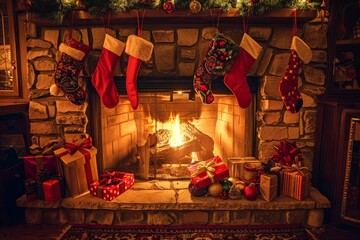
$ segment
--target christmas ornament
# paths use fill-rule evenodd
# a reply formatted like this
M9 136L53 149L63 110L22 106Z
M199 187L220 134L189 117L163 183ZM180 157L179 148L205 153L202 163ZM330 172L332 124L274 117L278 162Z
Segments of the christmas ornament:
M247 108L250 104L252 99L250 90L247 81L247 76L248 72L258 57L261 52L262 48L256 41L251 38L248 34L244 33L243 37L240 44L240 52L235 58L234 62L231 67L228 73L225 74L224 78L224 82L227 87L232 91L236 98L238 103L241 108Z
M105 107L109 108L113 108L118 105L119 99L117 89L114 82L114 76L113 74L115 66L124 50L126 44L106 33L105 39L99 61L95 70L92 76L92 81L93 85L98 93Z
M31 1L32 0L19 0L17 4L18 4L19 8L20 8L26 11L30 10L31 6L32 6Z
M221 192L218 196L219 198L224 200L228 199L228 192L224 190L224 191Z
M195 185L191 182L190 181L188 188L188 189L192 196L199 197L205 196L207 193L207 188L205 187L200 189L196 189Z
M220 183L222 186L223 190L229 192L230 189L232 185L232 181L231 183L230 181L225 179L225 180L220 181Z
M235 185L232 185L229 191L229 198L233 200L240 199L241 195L241 191L239 187Z
M62 52L61 57L57 64L54 75L55 84L61 88L67 98L73 103L77 105L80 105L84 103L86 99L86 93L80 86L77 78L83 66L83 64L90 50L89 46L70 37L65 43L61 43L59 47L59 51Z
M208 190L209 194L214 197L218 197L222 192L223 191L222 186L221 184L217 182L218 183L211 183L213 184L209 185Z
M82 2L84 1L79 0L77 2L76 0L76 5L79 11L80 10L84 10L86 7L84 3Z
M238 181L238 183L237 181L235 185L243 192L246 186L246 183L242 181Z
M258 189L254 184L249 184L251 185L246 186L244 190L244 195L247 200L251 200L252 201L256 200L259 194L259 190Z
M199 13L200 12L202 7L200 2L196 0L193 0L189 5L189 7L191 11L191 12L195 13Z
M175 6L173 2L171 0L167 0L169 1L164 2L163 6L162 6L164 11L168 14L171 14L174 10Z
M226 179L232 183L232 185L234 185L239 181L241 180L238 178L232 177L228 177L230 178Z
M281 97L287 110L293 113L299 112L303 104L302 98L298 88L298 73L300 68L303 63L305 64L309 63L312 57L312 53L311 50L307 44L297 36L294 36L292 42L290 49L291 49L290 56L287 68L285 73L279 85L279 89Z

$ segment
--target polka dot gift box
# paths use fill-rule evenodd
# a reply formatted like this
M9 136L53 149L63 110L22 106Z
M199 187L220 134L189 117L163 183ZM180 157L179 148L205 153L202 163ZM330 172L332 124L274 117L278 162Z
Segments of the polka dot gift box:
M123 193L132 186L134 185L134 173L129 173L116 171L110 172L105 170L105 174L101 174L100 180L90 184L90 194L97 197L101 198L107 201L111 201L115 198Z

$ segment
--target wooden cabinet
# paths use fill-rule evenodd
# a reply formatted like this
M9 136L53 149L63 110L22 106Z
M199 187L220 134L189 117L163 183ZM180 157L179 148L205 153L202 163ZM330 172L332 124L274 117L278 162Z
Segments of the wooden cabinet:
M360 14L359 6L360 2L356 0L349 0L343 1L330 1L329 11L330 10L328 41L328 58L326 71L326 90L324 95L318 98L318 110L317 121L316 142L313 165L313 185L319 189L331 202L331 208L326 210L325 215L326 221L338 225L355 225L360 226L360 217L351 219L347 217L344 211L344 206L348 203L343 199L350 186L348 181L344 180L349 177L348 172L353 171L347 168L348 162L353 151L349 147L351 123L353 119L360 118L360 66L359 62L360 58L360 31L358 36L355 31L357 26L360 22L359 18ZM360 199L359 192L354 199ZM356 203L356 208L360 208L360 204Z

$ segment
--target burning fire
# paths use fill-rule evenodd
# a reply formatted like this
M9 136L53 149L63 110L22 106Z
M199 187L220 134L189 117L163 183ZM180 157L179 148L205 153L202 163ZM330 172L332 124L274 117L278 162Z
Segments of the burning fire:
M180 124L179 115L176 115L175 122L173 125L172 131L172 135L169 142L171 147L175 147L180 146L184 143L183 141L183 137L182 137Z

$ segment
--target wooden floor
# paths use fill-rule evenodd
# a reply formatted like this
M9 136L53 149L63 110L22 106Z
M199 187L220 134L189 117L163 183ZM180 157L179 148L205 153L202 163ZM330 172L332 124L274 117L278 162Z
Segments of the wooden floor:
M62 225L61 226L57 225L17 225L19 226L4 227L0 227L0 240L54 240L66 229L66 226ZM318 235L318 239L323 240L355 240L360 239L360 229L352 228L340 228L333 226L329 225L325 225L325 231Z

